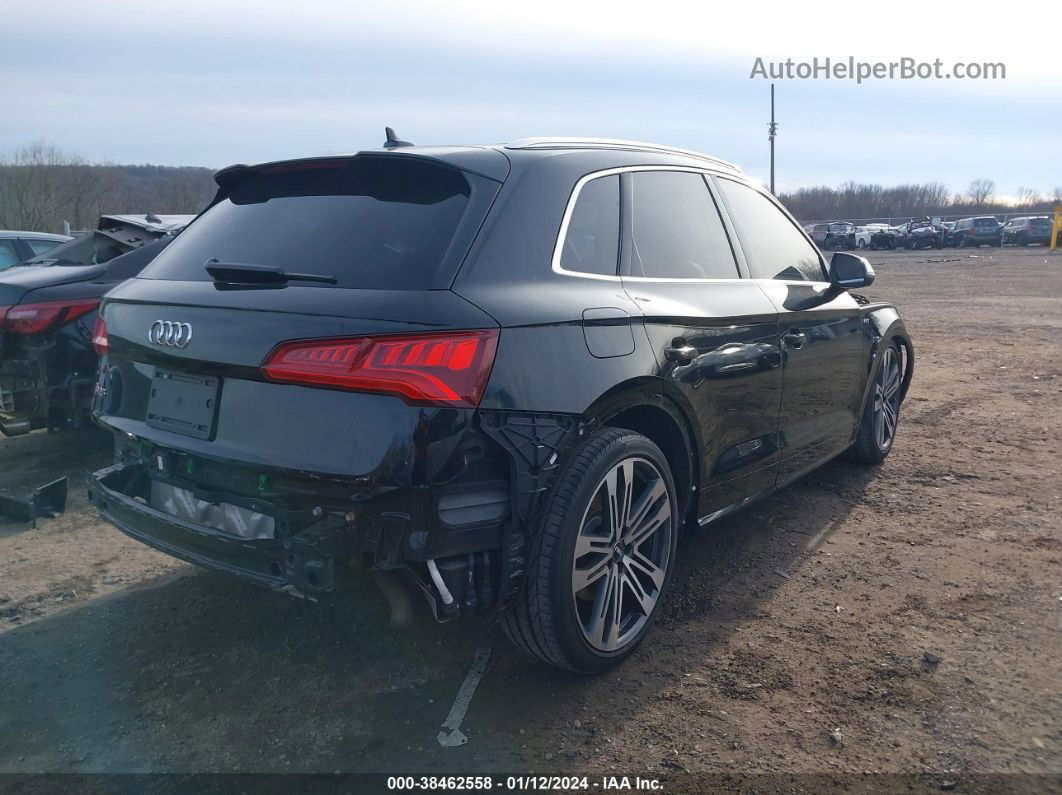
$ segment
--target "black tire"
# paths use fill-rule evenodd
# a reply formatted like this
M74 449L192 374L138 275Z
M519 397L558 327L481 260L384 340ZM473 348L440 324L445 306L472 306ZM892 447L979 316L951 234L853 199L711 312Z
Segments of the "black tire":
M633 653L653 625L672 575L679 524L676 491L666 457L651 440L631 430L603 429L592 434L559 473L553 486L518 601L506 613L502 623L511 642L546 664L582 673L596 673L612 668ZM608 531L610 510L601 493L610 493L606 480L630 462L631 471L655 472L656 480L646 477L638 493L638 474L633 475L630 500L636 507L648 505L641 518L655 520L667 510L668 519L640 541L629 543L626 552L609 546L612 541L586 529ZM645 545L651 543L649 558L659 552L663 557L662 565L653 567L660 584L637 577L631 561L645 559ZM655 592L651 607L646 612L629 579L634 575L643 593ZM611 624L602 631L601 648L594 646L592 626ZM581 575L588 584L584 590L576 591L576 578ZM613 610L608 603L613 593L619 593L618 609ZM592 580L588 572L608 568L607 572ZM615 630L616 648L605 648ZM597 555L586 569L576 564ZM576 557L577 542L583 550L597 546ZM638 610L624 617L627 606ZM597 609L601 608L600 622L595 622ZM653 576L638 563L640 572ZM608 620L613 613L622 619Z
M876 464L884 460L892 450L899 424L903 373L903 357L901 347L896 343L892 343L883 351L876 367L867 401L855 440L847 453L849 459L863 464ZM883 441L881 431L888 428L888 421L883 414L886 410L880 399L883 393L887 394L890 402L892 427Z

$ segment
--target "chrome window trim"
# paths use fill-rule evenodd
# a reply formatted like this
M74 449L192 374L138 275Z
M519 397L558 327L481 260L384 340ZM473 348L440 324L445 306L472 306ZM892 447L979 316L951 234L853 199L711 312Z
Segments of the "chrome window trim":
M623 173L653 171L673 171L693 173L709 176L713 174L712 169L674 165L642 165L611 168L586 174L577 181L567 203L551 261L551 267L554 272L560 275L578 278L594 279L603 281L645 283L683 283L687 284L712 283L748 282L752 280L736 276L732 278L712 278L644 277L594 274L568 270L560 266L564 242L575 206L584 185L593 180Z
M831 284L828 278L829 272L829 265L823 253L809 233L784 206L778 199L765 190L759 188L745 180L736 179L731 175L719 173L712 175L718 179L728 179L733 182L743 185L762 195L782 213L805 239L817 255L820 263L821 272L827 277L824 281L806 280L781 280L758 277L752 277L758 281L771 282L782 282L798 284ZM730 209L723 191L719 187L720 198L726 207L729 216ZM737 244L740 248L740 239ZM751 265L749 271L751 277ZM735 230L737 226L735 222Z

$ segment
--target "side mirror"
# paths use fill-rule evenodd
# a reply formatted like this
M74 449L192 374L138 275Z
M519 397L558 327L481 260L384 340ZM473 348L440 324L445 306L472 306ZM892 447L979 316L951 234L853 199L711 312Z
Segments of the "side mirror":
M831 285L837 289L844 290L868 287L874 282L875 273L869 261L863 257L844 252L835 252L832 256L829 267L829 276Z

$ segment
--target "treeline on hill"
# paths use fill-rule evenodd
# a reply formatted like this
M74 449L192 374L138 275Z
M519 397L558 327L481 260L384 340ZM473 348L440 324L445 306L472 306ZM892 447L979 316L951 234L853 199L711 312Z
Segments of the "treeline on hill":
M216 186L210 169L197 167L175 167L142 165L91 164L76 154L65 152L45 143L36 143L22 148L7 156L0 154L0 229L63 232L65 222L74 230L94 228L99 216L105 214L174 214L197 213L213 197Z
M94 164L46 143L34 143L5 156L0 153L0 229L63 232L65 222L74 230L92 228L101 214L196 213L204 207L216 191L210 168L139 165ZM1062 187L1056 188L1049 199L1030 189L1020 187L1014 204L998 201L994 181L983 178L972 181L965 192L952 194L940 183L908 184L886 187L880 185L848 182L838 187L807 187L778 197L800 221L903 219L925 216L978 214L1049 213L1062 199Z
M952 194L941 183L906 184L889 187L879 185L848 182L837 188L823 186L803 188L791 193L781 193L778 197L800 221L834 220L906 219L927 216L945 216L986 214L1049 213L1062 199L1062 187L1055 188L1052 196L1048 198L1031 189L1019 188L1015 202L1008 203L997 200L995 184L991 179L980 178L972 181L965 192Z

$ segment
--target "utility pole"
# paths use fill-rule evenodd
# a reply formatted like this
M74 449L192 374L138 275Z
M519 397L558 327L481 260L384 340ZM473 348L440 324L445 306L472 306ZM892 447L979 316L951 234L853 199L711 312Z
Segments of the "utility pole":
M773 196L775 193L775 140L778 125L775 121L774 85L772 82L770 91L771 119L769 126L770 156L770 190Z

